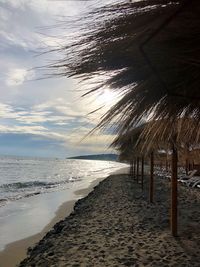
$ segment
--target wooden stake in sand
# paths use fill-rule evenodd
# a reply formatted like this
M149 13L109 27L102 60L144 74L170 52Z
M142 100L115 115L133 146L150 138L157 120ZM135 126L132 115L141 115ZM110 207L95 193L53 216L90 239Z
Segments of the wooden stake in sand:
M173 236L177 236L177 199L177 169L178 157L177 148L176 148L173 143L172 148L172 169L171 186L171 231Z
M130 177L133 178L134 177L133 168L133 163L134 165L133 158L130 162Z
M136 173L137 183L139 183L139 157L137 157L137 168Z
M142 156L141 161L141 187L143 191L143 187L144 175L144 156Z
M186 159L185 164L185 170L187 176L188 174L188 159Z
M166 164L165 169L167 173L168 171L168 160L166 158Z
M134 157L134 165L133 174L135 180L136 177L136 159Z
M151 152L150 163L150 184L149 199L150 203L153 203L153 199L154 187L154 152Z

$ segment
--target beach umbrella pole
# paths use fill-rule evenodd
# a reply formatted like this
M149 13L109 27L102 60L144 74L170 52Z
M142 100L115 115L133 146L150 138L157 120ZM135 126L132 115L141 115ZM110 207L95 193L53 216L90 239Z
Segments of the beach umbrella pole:
M167 173L168 171L168 160L166 160L166 169L165 167Z
M150 184L149 199L150 203L153 203L153 197L154 187L153 189L154 185L154 154L155 153L151 152L150 163Z
M137 157L137 174L136 172L137 184L139 181L139 157Z
M130 163L130 175L133 179L133 160L131 160Z
M177 171L178 155L176 147L173 144L172 149L172 169L171 186L171 231L173 236L177 236L177 206L178 200L177 202L178 197L177 187Z
M142 155L141 162L141 187L143 191L143 187L144 175L144 158Z
M188 159L186 159L185 166L186 175L188 175Z
M135 180L136 177L136 159L134 159L134 165L133 174Z

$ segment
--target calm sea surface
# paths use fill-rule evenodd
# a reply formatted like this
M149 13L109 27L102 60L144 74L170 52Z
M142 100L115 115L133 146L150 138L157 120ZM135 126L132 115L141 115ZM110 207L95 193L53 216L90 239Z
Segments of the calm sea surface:
M97 179L106 177L111 173L119 169L126 167L128 165L115 162L86 160L71 160L28 158L11 157L0 157L0 251L4 249L6 245L18 240L31 236L40 232L53 218L60 205L67 201L76 200L84 196L75 194L78 190L89 187L91 183Z
M123 164L115 162L105 161L77 160L72 160L46 159L30 158L8 157L0 157L0 206L6 205L11 201L15 201L22 198L26 198L31 196L69 188L74 183L82 181L91 177L94 179L108 176L112 172L124 166Z

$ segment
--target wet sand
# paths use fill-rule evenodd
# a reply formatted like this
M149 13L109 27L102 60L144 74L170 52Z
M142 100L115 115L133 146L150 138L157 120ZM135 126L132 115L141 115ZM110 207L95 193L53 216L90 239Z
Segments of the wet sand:
M127 175L119 175L112 175L103 181L86 197L76 202L73 212L68 217L56 224L52 230L31 250L29 250L29 257L20 264L20 267L28 266L57 267L65 266L72 267L104 267L108 266L113 267L128 266L143 267L141 266L164 267L172 266L183 267L199 266L200 244L200 229L199 225L200 211L200 193L198 189L189 189L179 185L179 238L172 238L169 228L170 192L170 185L168 180L157 178L155 186L155 200L154 204L148 204L148 177L145 178L145 188L143 192L138 184Z
M56 223L63 219L70 214L73 210L74 205L77 200L78 199L73 199L75 200L68 201L62 204L58 209L55 214L55 216L47 226L39 233L35 235L29 237L12 243L6 246L4 250L0 252L0 267L14 267L22 261L27 255L27 249L33 246L47 234L52 228ZM86 196L89 192L93 190L94 186L95 186L103 179L97 179L92 183L91 183L89 187L84 189L78 190L74 192L78 197L82 197Z

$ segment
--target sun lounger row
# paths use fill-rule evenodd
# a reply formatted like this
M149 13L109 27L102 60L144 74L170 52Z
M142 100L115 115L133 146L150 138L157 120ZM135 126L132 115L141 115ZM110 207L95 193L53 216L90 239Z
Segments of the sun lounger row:
M188 175L185 174L183 169L181 170L179 170L178 177L178 181L185 185L189 187L195 187L200 188L200 176L195 176L195 175L197 172L197 170L193 170L188 173ZM155 175L160 176L164 178L172 179L171 178L171 174L164 169L162 169L158 168L160 169L155 169Z

